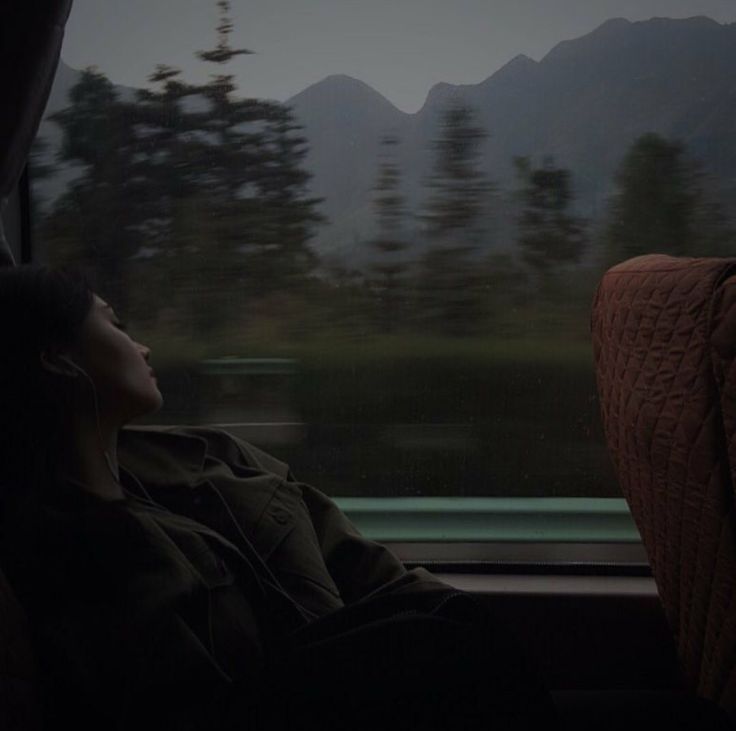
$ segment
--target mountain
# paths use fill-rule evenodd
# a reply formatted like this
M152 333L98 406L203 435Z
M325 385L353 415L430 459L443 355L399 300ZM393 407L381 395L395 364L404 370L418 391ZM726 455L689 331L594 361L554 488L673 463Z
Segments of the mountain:
M333 75L309 87L288 101L309 142L309 152L305 166L315 174L311 186L313 194L325 198L321 211L329 218L331 236L335 241L345 240L373 223L370 207L370 192L375 182L377 160L381 134L402 130L407 116L367 84L344 75Z
M66 106L69 91L79 79L80 72L72 68L60 60L45 111L46 116Z
M324 96L311 87L290 101L308 131L315 190L325 197L339 235L334 237L329 230L321 239L325 248L348 247L359 234L358 228L370 220L370 189L375 179L376 139L391 130L404 138L403 162L408 197L418 205L421 195L421 182L431 163L428 148L436 133L439 114L451 99L473 106L489 135L482 160L485 171L503 188L513 188L513 156L528 155L539 161L548 156L572 171L581 212L594 218L601 213L610 192L615 171L630 144L640 135L652 131L681 140L703 165L735 193L736 183L736 24L723 25L702 16L683 20L656 18L641 23L613 18L585 36L558 44L539 63L520 55L484 81L473 85L438 84L431 89L421 110L412 116L394 109L382 98L376 99L376 113L370 116L364 106L369 97L367 90L359 106L353 107L353 93L342 96L337 85L330 91L331 109L324 106ZM337 130L332 117L349 120L365 114L366 118L350 135L352 155L345 157L346 141L340 134L320 134L320 130ZM348 221L356 222L352 231L343 224ZM343 76L339 87L350 86Z
M429 91L424 105L416 114L405 114L364 82L342 75L329 76L288 100L310 144L306 165L312 173L311 192L325 199L322 209L329 221L313 242L322 253L334 252L358 262L371 252L364 242L376 231L371 196L376 177L380 137L390 132L402 138L399 160L404 176L405 194L417 214L423 197L422 183L432 164L429 150L443 109L452 99L472 106L489 135L483 150L483 167L502 192L514 189L513 156L526 155L538 162L551 155L558 165L571 169L580 213L595 219L603 212L615 171L630 144L643 133L654 132L683 141L689 150L718 181L724 200L736 201L736 24L722 25L704 16L680 20L658 18L634 23L621 18L609 20L587 35L558 44L538 62L520 54L479 84L463 85L437 84ZM48 107L61 107L78 73L61 65ZM509 196L499 196L500 216L510 218ZM48 122L42 128L58 145L58 134ZM499 227L509 232L508 220ZM125 96L134 91L120 87Z

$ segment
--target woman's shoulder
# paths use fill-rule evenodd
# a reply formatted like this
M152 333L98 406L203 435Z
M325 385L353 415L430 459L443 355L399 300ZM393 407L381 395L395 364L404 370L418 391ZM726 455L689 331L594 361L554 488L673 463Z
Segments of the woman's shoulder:
M229 464L254 468L271 473L283 479L289 479L289 465L221 427L198 425L148 425L124 428L119 435L119 455L126 464L130 463L133 471L138 473L132 463L137 463L144 471L164 467L172 469L174 461L178 466L177 471L183 469L200 473L206 457L213 457Z

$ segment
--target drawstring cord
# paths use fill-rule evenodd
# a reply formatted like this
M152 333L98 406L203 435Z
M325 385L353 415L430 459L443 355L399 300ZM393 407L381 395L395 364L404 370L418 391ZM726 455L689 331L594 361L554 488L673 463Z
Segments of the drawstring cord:
M225 508L238 533L242 537L244 545L247 547L253 558L263 569L267 577L264 581L270 588L280 594L284 598L297 610L307 624L318 616L311 612L299 604L281 587L270 569L262 558L257 552L243 531L238 520L232 511L228 503L218 488L212 482L208 482L210 486L218 496L222 504Z
M299 604L279 585L278 581L263 559L258 553L244 532L238 520L221 492L212 482L208 481L210 488L215 492L226 511L233 526L242 540L241 548L245 548L248 555L244 555L240 548L227 542L240 555L243 560L251 566L251 573L263 596L266 596L265 586L280 596L281 600L297 611L303 622L307 624L316 619L317 615ZM132 479L145 497L143 499L159 509L172 513L169 509L156 502L136 475L123 465L123 469ZM260 567L262 576L255 570L254 564ZM131 493L123 487L123 489L127 494ZM220 541L225 540L218 536ZM140 499L138 495L133 496Z

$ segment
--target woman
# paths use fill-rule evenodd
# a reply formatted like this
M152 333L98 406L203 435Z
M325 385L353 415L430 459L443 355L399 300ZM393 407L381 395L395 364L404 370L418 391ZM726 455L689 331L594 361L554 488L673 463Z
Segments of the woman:
M548 696L509 641L471 598L446 586L421 569L409 572L384 547L364 539L332 502L315 488L295 481L284 464L219 430L203 427L129 428L131 420L159 409L163 400L149 362L151 351L130 337L110 306L77 274L33 267L0 270L0 320L5 356L0 364L0 414L4 424L0 461L0 484L3 513L0 563L29 617L44 682L45 719L49 727L142 729L331 728L484 728L501 721L503 728L549 727L553 717Z

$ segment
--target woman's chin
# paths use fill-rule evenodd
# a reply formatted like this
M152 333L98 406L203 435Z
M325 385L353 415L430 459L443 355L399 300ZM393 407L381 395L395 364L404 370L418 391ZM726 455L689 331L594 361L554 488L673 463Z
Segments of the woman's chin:
M156 387L155 395L153 396L151 408L146 414L153 414L159 411L163 407L164 401L163 396L160 391Z
M136 400L135 407L131 412L128 419L125 420L125 423L129 423L134 420L155 414L161 409L164 403L163 397L159 390L156 388L144 394L140 394Z

